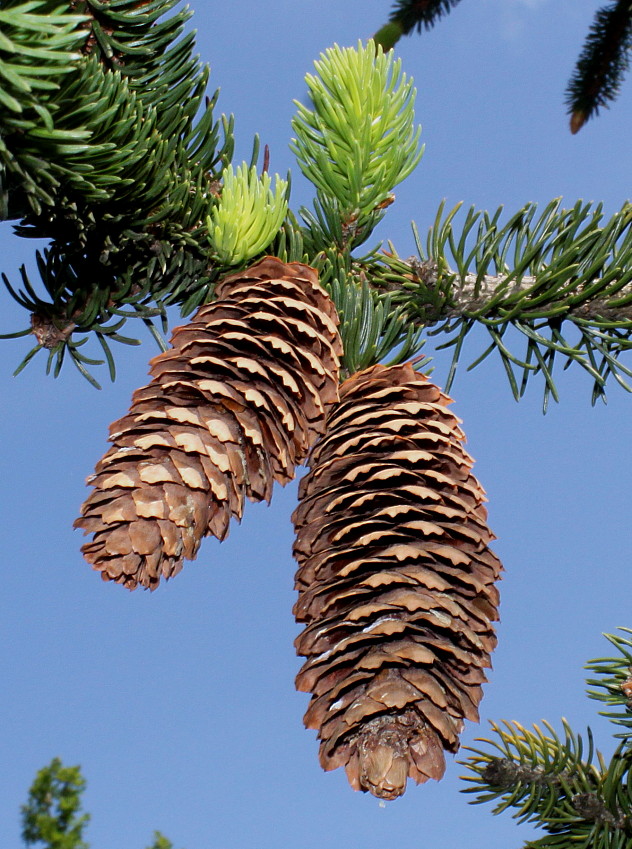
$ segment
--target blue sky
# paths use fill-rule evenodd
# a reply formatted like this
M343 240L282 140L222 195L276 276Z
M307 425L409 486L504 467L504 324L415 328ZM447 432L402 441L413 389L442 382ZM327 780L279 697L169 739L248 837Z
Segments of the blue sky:
M461 768L451 761L444 781L410 788L404 798L381 807L376 799L350 791L342 771L325 774L318 767L315 734L301 727L308 696L294 692L293 679L301 663L294 653L292 530L289 519L296 499L295 484L276 491L271 507L251 506L223 544L209 539L181 575L152 594L104 584L82 561L72 524L85 493L84 480L106 447L107 425L126 411L132 390L143 383L155 343L118 351L119 380L96 393L69 365L56 381L46 376L38 358L16 379L11 374L31 343L0 341L0 416L3 582L0 604L0 678L4 684L0 710L0 831L3 847L20 846L18 810L36 770L55 756L82 765L88 784L84 805L94 817L87 836L94 849L144 849L159 828L181 849L379 849L393 846L489 849L519 847L534 831L468 803L459 793ZM591 381L575 368L557 376L562 401L541 416L542 384L536 379L519 405L513 400L500 363L490 359L472 372L460 371L452 391L479 477L488 492L490 521L505 568L498 647L482 707L482 726L468 725L461 742L470 744L490 719L557 720L564 715L579 732L590 722L606 752L611 750L608 725L584 696L584 662L606 651L601 633L630 625L630 395L611 385L608 405L590 406ZM594 0L466 0L434 31L403 40L396 49L418 89L417 112L427 150L417 171L399 188L378 235L392 239L404 256L412 252L411 219L425 233L442 198L492 210L504 203L509 214L527 202L601 200L612 213L629 197L632 78L614 106L572 138L563 109L563 90L596 7ZM386 18L389 0L276 0L222 4L199 0L194 4L200 54L212 66L211 87L221 86L219 109L236 114L237 160L248 156L255 131L271 149L271 169L283 173L294 164L288 148L293 99L305 97L304 75L320 52L334 42L347 46L375 31ZM16 239L7 223L0 226L0 267L15 282L20 263L32 264L33 244ZM28 317L1 291L0 333L22 328ZM294 167L294 209L310 200L310 191ZM468 344L464 362L475 359L485 342L479 334ZM438 383L445 378L447 359L440 351L435 362Z

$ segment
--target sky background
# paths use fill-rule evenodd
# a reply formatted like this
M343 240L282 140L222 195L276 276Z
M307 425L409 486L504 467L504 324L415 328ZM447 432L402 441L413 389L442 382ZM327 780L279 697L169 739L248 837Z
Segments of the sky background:
M119 380L97 392L68 363L57 381L45 376L42 356L16 378L11 375L32 341L0 341L0 445L2 592L0 596L0 844L20 847L19 808L36 771L57 755L69 764L80 763L88 783L84 806L93 816L87 835L93 849L144 849L159 828L181 849L435 849L512 849L535 835L530 825L518 827L507 814L497 818L459 793L463 768L451 761L444 781L409 788L404 797L383 807L373 797L350 791L343 770L325 774L318 765L315 733L301 726L309 696L294 692L293 679L301 664L291 644L295 636L291 512L296 502L296 485L276 490L272 506L249 505L244 519L223 544L207 539L196 561L153 594L104 583L83 562L73 521L86 492L84 480L106 448L107 425L126 411L133 389L146 382L147 360L157 352L150 338L139 348L118 348ZM608 724L584 695L584 662L609 651L601 633L630 625L630 396L614 383L607 406L590 407L592 381L575 367L557 377L562 402L542 416L542 382L536 377L520 404L513 400L500 362L490 359L472 372L460 371L452 392L479 478L489 494L489 522L499 539L494 547L504 563L499 643L482 707L482 726L467 725L461 743L470 745L492 719L569 721L580 732L590 722L605 753L613 751ZM421 165L398 190L378 235L393 240L403 256L413 253L410 220L425 234L441 200L513 213L526 202L601 200L611 214L629 197L632 78L613 107L573 137L568 130L562 95L598 1L579 0L465 0L434 31L400 41L397 51L418 89L417 114L426 148ZM219 110L236 113L237 161L249 156L254 132L271 147L271 171L294 169L293 209L312 197L288 151L293 98L305 98L304 76L319 53L334 42L351 46L380 27L390 8L389 0L236 0L223 4L199 0L194 5L200 54L212 65L211 86L221 88ZM0 268L16 283L21 262L32 266L33 244L16 238L7 222L0 226ZM23 328L29 316L0 291L0 333ZM483 335L473 335L462 359L466 365L484 349ZM435 360L437 382L445 378L449 356L440 352Z

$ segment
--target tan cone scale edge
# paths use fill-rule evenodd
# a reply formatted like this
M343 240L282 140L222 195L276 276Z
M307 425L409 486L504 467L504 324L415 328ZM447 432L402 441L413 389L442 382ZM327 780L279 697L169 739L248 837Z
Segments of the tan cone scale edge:
M270 501L273 481L288 482L324 428L327 413L338 397L339 360L342 350L334 307L312 267L267 257L243 272L227 276L216 289L217 300L200 308L190 323L174 330L171 349L151 360L152 382L134 393L129 413L110 427L111 448L99 462L89 482L94 488L74 525L95 536L81 548L86 560L107 579L134 589L138 585L154 590L162 577L170 578L182 569L183 559L194 559L204 535L225 538L231 517L241 518L245 499Z
M492 622L497 619L498 593L495 583L503 567L487 546L494 538L487 526L483 489L471 473L472 460L462 447L464 436L457 418L446 407L451 400L409 364L391 367L376 366L349 378L341 387L339 404L331 413L325 437L317 443L309 458L310 472L300 481L299 504L293 516L296 532L294 553L299 565L295 583L300 595L293 612L306 627L296 641L297 653L307 658L297 677L297 689L313 694L304 723L319 732L321 765L327 770L345 766L351 786L389 800L404 793L408 776L418 783L441 778L445 769L444 750L456 752L464 718L477 721L486 667L496 643Z

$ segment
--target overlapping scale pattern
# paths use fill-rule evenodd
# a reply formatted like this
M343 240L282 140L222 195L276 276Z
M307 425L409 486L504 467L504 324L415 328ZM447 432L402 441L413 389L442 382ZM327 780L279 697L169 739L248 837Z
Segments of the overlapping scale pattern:
M152 383L134 392L130 412L110 427L111 448L100 461L88 482L94 487L75 525L94 535L82 548L85 558L107 580L113 580L132 589L139 585L152 589L181 570L184 558L193 559L205 534L225 538L231 517L241 518L245 499L269 501L274 481L287 483L317 437L323 433L328 411L337 400L341 345L334 306L310 267L268 257L245 271L225 278L216 289L217 300L200 308L190 323L174 330L171 349L151 360Z
M388 800L404 793L408 776L418 783L441 778L445 769L444 750L456 752L464 718L476 721L485 675L496 640L492 624L497 615L500 562L488 546L494 537L487 525L483 489L471 472L473 461L463 448L464 435L456 417L446 408L451 399L407 364L393 367L376 366L349 378L341 387L340 402L329 418L326 435L316 444L309 458L310 471L300 483L300 503L293 516L296 532L294 553L298 562L296 618L307 625L296 641L297 653L307 658L297 677L297 689L313 694L304 722L319 733L321 766L328 770L344 765L351 785Z

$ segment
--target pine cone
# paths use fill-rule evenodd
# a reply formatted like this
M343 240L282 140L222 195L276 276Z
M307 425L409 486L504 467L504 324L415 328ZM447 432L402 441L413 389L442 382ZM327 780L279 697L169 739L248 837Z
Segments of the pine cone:
M404 793L408 776L418 783L441 778L445 769L444 749L456 752L464 718L478 720L477 708L496 639L491 622L497 619L498 592L494 584L503 567L487 545L494 538L487 526L483 489L471 474L472 460L462 447L464 436L454 415L445 408L451 400L409 364L393 367L375 366L348 379L340 389L340 402L329 418L326 436L315 445L309 460L311 471L300 481L300 503L293 516L297 535L294 550L299 566L295 582L300 595L294 609L297 620L308 624L296 641L297 653L307 658L297 677L297 689L313 693L304 724L319 731L321 764L326 771L344 765L352 786L389 800Z
M252 501L270 500L273 481L288 482L318 435L323 434L327 411L337 401L340 345L334 306L318 282L317 273L308 266L267 257L246 271L226 277L216 289L217 300L200 308L190 324L173 330L172 349L151 360L152 383L134 392L130 412L110 427L111 447L88 480L94 487L75 525L95 537L81 548L86 559L107 580L113 580L132 589L139 585L154 589L162 576L168 579L182 569L183 558L194 559L203 535L225 538L231 516L241 519L245 495Z

